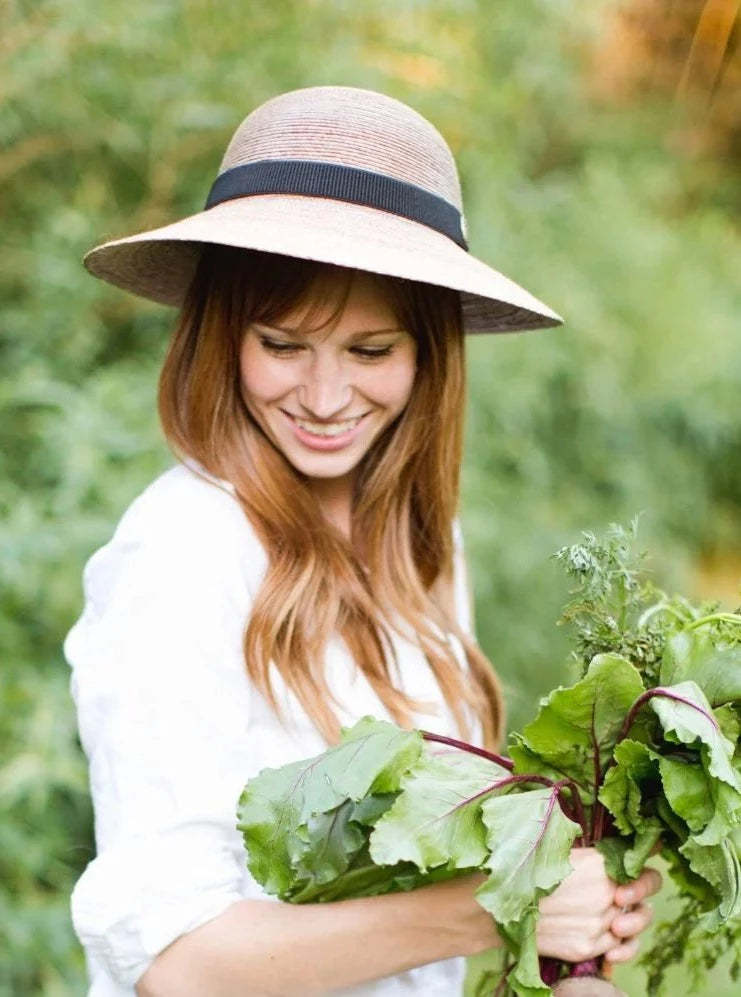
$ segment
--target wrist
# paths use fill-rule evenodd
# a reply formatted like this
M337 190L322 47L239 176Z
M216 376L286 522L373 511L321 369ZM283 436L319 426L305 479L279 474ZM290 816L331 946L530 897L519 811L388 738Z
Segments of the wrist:
M477 955L503 944L493 917L476 901L474 894L476 889L485 879L484 874L471 874L417 890L430 929L444 938L449 949L449 957Z

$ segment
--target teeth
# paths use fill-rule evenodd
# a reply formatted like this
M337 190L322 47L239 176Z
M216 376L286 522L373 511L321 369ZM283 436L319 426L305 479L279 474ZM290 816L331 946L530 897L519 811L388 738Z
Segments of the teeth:
M320 424L294 417L294 420L299 427L315 435L330 437L337 436L348 431L358 424L361 417L359 417L341 422L329 424Z

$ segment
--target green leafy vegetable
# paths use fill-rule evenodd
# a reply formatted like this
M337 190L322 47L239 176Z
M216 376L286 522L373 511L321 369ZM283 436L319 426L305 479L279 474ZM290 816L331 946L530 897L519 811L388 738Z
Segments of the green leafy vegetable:
M487 830L487 843L491 854L484 865L490 876L475 894L479 903L492 914L510 949L518 958L508 982L522 997L529 997L548 992L540 977L535 939L535 927L538 900L552 891L570 873L568 854L573 841L581 832L580 826L564 816L558 802L558 786L490 798L482 805L482 818Z
M695 606L682 597L669 597L643 580L642 557L633 553L636 523L629 529L613 525L603 539L586 533L580 542L555 555L577 584L561 621L573 625L581 678L544 698L534 719L510 738L510 758L493 755L476 746L366 718L344 733L340 744L317 757L261 773L246 785L239 804L239 826L244 835L250 870L267 891L291 902L325 901L406 889L480 869L487 875L475 898L494 917L509 953L509 965L495 984L497 994L545 997L560 978L593 969L538 958L535 942L539 900L556 888L570 872L569 852L576 845L595 845L603 854L609 874L622 883L638 876L651 854L660 849L680 893L678 918L659 928L657 946L644 957L650 994L659 993L666 966L689 951L694 965L711 966L726 949L741 951L741 615Z
M392 725L373 721L369 718L348 731L341 745L316 758L290 764L277 769L265 769L245 787L239 802L239 829L248 836L249 870L268 892L289 900L300 894L303 899L315 898L306 888L331 883L340 875L357 869L356 861L366 841L367 830L392 802L400 786L401 778L422 751L422 737L416 732L406 732Z
M525 727L520 740L529 750L527 761L530 772L539 770L532 765L545 763L545 769L572 780L586 793L587 802L593 802L626 714L645 690L639 671L625 659L615 654L598 654L590 663L585 677L570 688L555 690L543 703L535 720Z
M542 896L548 893L563 880L570 870L568 853L573 840L581 832L579 825L565 817L558 803L558 789L553 787L531 790L503 797L491 797L482 804L482 818L487 831L487 842L490 852L484 866L491 875L476 893L480 903L503 925L517 921Z
M401 783L403 791L375 828L371 843L371 856L378 865L389 865L402 861L411 861L423 871L444 865L452 869L476 869L482 866L488 855L486 829L479 818L483 797L493 792L498 785L507 784L508 772L496 763L460 752L451 755L422 757Z
M659 680L662 685L674 685L686 680L692 680L702 689L705 696L713 707L741 700L741 644L716 644L717 637L706 629L693 631L684 629L670 634L667 638L662 658Z
M741 791L741 781L731 763L735 746L724 737L710 706L701 689L692 680L673 687L654 689L650 705L658 716L667 737L671 737L671 742L691 746L698 741L705 745L709 774Z

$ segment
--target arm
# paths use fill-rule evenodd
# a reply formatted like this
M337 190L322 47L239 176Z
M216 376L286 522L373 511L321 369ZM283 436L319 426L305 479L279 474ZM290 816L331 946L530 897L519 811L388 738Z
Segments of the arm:
M156 956L174 940L219 915L244 897L244 857L234 811L241 788L274 746L255 718L242 656L242 632L254 586L259 583L260 556L232 499L211 485L192 481L179 471L167 474L131 507L109 544L92 557L85 570L86 610L65 641L65 652L73 670L72 685L82 743L90 762L90 783L95 812L97 855L80 878L71 897L72 919L95 977L95 987L129 992Z
M296 905L250 901L237 903L219 917L177 940L155 960L136 986L139 997L233 997L315 997L442 959L478 954L501 944L493 919L474 900L474 890L485 878L478 874L404 893L324 904ZM542 901L538 935L540 953L579 962L606 953L614 961L624 961L634 955L636 936L650 923L651 913L642 900L658 890L661 880L654 870L647 870L633 885L618 888L606 877L602 860L594 848L573 851L574 871L552 895ZM621 914L617 905L636 904L630 913Z
M431 962L482 951L500 944L493 920L473 899L472 876L409 892L323 904L294 905L256 901L238 902L221 916L178 940L158 957L139 982L135 991L142 997L237 997L312 997L408 970Z

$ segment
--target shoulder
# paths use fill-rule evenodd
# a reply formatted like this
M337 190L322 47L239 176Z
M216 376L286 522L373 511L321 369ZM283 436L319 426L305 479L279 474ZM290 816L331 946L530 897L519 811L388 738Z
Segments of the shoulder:
M265 560L264 550L231 485L208 474L197 465L178 464L160 475L129 505L116 528L112 541L116 546L127 548L143 545L152 551L161 550L191 558L199 556L209 559L246 557L261 563Z
M121 518L114 535L118 540L133 540L147 537L165 542L187 540L191 543L215 540L220 536L245 543L258 543L257 538L236 497L230 484L210 476L195 465L178 464L159 476L133 500Z
M84 582L86 597L98 600L111 594L112 587L128 578L133 586L149 588L159 584L180 588L224 587L255 593L267 566L267 555L229 484L212 478L197 468L179 464L160 475L133 500L122 516L110 540L92 556L85 567Z

